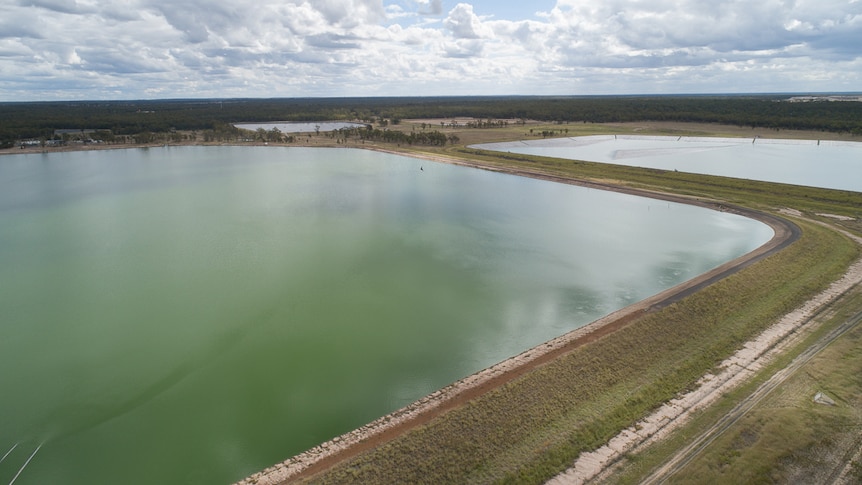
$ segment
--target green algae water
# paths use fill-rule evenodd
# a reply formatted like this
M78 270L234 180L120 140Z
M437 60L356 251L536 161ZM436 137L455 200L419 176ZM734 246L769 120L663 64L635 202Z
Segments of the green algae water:
M0 161L0 483L31 484L58 483L229 483L373 420L454 381L750 251L773 236L765 225L736 216L687 206L361 150L285 148L187 147L5 156Z

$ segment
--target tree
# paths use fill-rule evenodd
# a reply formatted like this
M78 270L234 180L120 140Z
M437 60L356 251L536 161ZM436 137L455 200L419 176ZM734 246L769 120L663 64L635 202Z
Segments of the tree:
M271 142L282 142L283 138L282 132L276 127L273 127L267 134L267 140Z

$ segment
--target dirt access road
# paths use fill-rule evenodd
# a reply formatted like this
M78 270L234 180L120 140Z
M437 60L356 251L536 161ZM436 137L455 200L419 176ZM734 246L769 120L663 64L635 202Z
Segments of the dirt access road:
M694 439L663 465L641 482L646 485L657 484L681 470L705 448L740 419L744 415L803 366L835 340L857 326L862 320L862 310L823 337L797 357L786 367L775 373L772 377L739 403L728 413L712 426ZM842 475L846 467L843 466L833 472L831 479L827 483L835 483Z

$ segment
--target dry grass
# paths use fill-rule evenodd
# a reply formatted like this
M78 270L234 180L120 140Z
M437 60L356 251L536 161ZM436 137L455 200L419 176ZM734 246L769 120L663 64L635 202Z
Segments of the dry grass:
M828 483L835 479L862 444L862 331L862 327L858 327L833 343L762 401L709 446L678 475L670 477L667 483L727 483ZM632 456L627 467L609 480L614 483L637 483L655 463L661 462L685 436L704 428L720 414L722 409L752 390L754 383L727 396L714 410L706 412L667 443L648 450L640 456ZM798 347L797 351L807 347L822 334L847 320L862 307L862 288L858 287L835 305L837 311L824 318L820 329ZM815 403L813 396L821 390L837 402L836 407ZM862 478L862 468L857 464L850 467L850 483L858 483ZM779 362L772 366L772 372L784 365ZM785 363L796 351L784 358Z

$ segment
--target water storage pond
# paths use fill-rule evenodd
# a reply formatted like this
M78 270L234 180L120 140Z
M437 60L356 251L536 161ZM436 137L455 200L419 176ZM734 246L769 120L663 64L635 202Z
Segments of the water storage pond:
M186 147L0 156L0 378L0 479L21 485L47 483L223 483L236 480L390 412L456 380L752 250L773 236L768 226L735 215L665 202L362 150L259 147Z
M351 122L344 122L331 121L327 122L285 122L263 123L240 123L233 125L239 128L254 131L261 129L269 131L275 128L284 133L301 133L326 132L338 130L346 128L363 128L367 126L366 124Z
M825 188L862 192L862 143L809 140L789 140L753 138L716 138L649 136L598 135L590 136L482 144L473 147L498 151L617 164L630 166L671 170Z

